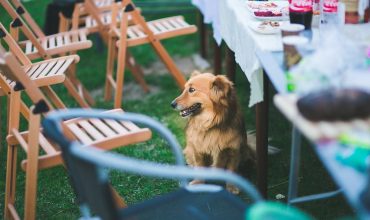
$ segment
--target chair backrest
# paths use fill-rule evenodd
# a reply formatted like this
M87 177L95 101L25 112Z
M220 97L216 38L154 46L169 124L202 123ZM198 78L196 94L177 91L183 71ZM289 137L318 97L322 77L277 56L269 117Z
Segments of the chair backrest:
M11 35L6 29L2 23L0 21L0 39L3 39L8 46L10 51L17 57L22 64L23 65L28 65L32 63L30 59L28 58L20 47L15 40Z
M47 116L43 122L44 131L45 135L60 145L67 168L71 179L71 183L76 191L80 204L86 205L95 213L103 219L118 219L119 211L113 202L114 200L109 190L108 169L116 169L125 172L155 177L181 180L182 186L187 187L188 179L194 178L217 181L226 181L236 185L249 194L254 201L261 201L261 197L250 183L237 175L218 169L203 168L195 169L185 166L180 146L176 139L169 130L156 121L146 116L132 113L114 114L105 114L101 111L93 110L71 110L67 112L57 111L52 113ZM158 132L169 144L176 157L177 165L167 165L139 160L108 152L104 152L96 148L88 146L81 147L78 143L67 140L64 136L60 122L74 117L85 118L83 117L92 118L107 119L127 121L144 125ZM206 193L215 192L213 187L211 191L208 187L201 189Z
M38 27L30 15L24 17L20 16L26 14L26 12L25 8L21 6L18 10L14 9L14 8L9 1L2 0L0 3L11 17L12 17L13 21L11 27L12 28L20 28L25 36L29 39L38 51L42 58L51 58L40 43L38 39L39 38L45 37L40 28L36 28L36 30L30 29L33 27L32 26ZM24 19L27 19L32 21L30 22L26 22ZM18 2L18 4L22 4L16 0L14 0L14 2ZM33 24L29 26L29 23Z

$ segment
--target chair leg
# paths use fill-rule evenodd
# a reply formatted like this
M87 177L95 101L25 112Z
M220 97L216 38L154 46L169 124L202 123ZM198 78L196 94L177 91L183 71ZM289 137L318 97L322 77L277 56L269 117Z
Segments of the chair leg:
M46 87L41 87L42 91L50 98L53 104L55 104L56 107L62 109L67 107L64 104L56 94L50 87L51 86L44 86Z
M127 51L126 63L128 68L132 73L135 79L139 84L141 86L145 93L148 93L149 91L149 87L146 82L144 78L144 75L141 68L136 62L133 56Z
M74 89L69 90L69 91L73 97L77 100L79 100L76 95L74 91L78 90L77 94L89 103L89 105L95 105L95 101L92 97L89 91L85 88L81 82L77 77L75 73L76 73L76 64L73 64L68 70L67 78L73 83L74 87ZM80 103L81 107L85 107L81 105L83 104L79 102Z
M4 207L4 219L12 219L12 215L9 206L14 206L15 202L16 181L17 156L17 146L8 145L7 159L6 176L6 183Z
M36 205L37 185L38 163L39 147L39 143L38 139L39 137L40 121L41 119L40 114L31 114L30 117L29 129L30 133L28 137L28 149L27 156L28 164L26 170L26 175L25 198L25 214L24 212L25 219L31 219L31 220L35 219L36 213Z
M84 108L90 108L89 104L82 98L82 94L79 93L76 89L74 85L70 80L69 78L66 78L64 82L63 81L64 86L65 86L72 97L74 97L74 98L79 105Z
M11 219L12 215L11 209L14 209L15 199L16 179L17 157L17 147L12 145L8 145L7 159L6 176L6 183L4 213L4 219ZM8 110L8 122L7 126L8 134L11 134L13 129L19 129L19 122L20 118L19 116L21 99L20 92L12 91L10 95L7 100Z
M296 127L293 127L292 132L292 140L291 153L290 172L289 177L288 200L288 204L291 204L291 200L295 199L297 197L298 185L299 166L300 162L301 141L301 137L300 133Z
M174 62L172 58L171 58L166 50L160 42L159 40L152 40L151 43L156 52L159 56L166 66L170 73L174 78L181 90L183 90L186 82L186 80L185 78Z
M112 37L110 37L108 43L108 52L107 59L106 76L105 85L104 100L107 101L111 100L112 92L112 85L114 65L116 56L116 47L115 43L117 40L116 38Z

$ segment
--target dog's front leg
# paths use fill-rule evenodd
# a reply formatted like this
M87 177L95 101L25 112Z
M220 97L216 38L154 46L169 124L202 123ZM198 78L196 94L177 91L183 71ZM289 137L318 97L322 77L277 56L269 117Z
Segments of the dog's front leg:
M196 165L195 160L194 151L192 147L188 146L187 145L183 151L184 157L185 155L186 163L191 166L195 166Z
M194 158L194 162L196 167L207 167L211 165L212 163L212 159L210 155L209 154L205 154L193 151ZM202 180L194 180L190 182L191 186L193 184L201 184L205 182Z
M240 162L240 154L238 150L230 148L225 148L227 149L222 150L216 157L214 161L213 166L219 168L226 169L233 172L237 172L238 166ZM239 194L240 190L236 187L233 185L226 183L226 187L228 191L234 194Z

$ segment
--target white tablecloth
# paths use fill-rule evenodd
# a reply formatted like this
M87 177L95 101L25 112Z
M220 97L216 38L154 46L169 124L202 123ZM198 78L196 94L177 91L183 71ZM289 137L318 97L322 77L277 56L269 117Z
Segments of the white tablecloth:
M244 72L250 83L251 87L251 93L249 107L263 100L263 83L262 70L259 62L255 54L255 51L257 47L263 50L276 51L282 51L282 46L280 34L274 35L268 35L258 34L249 28L249 23L257 22L254 18L249 15L246 7L245 6L245 0L192 0L192 3L198 7L204 16L204 23L211 23L214 29L215 39L221 43L221 37L232 51L234 51L236 61Z
M222 38L219 29L220 29L219 20L219 11L218 13L219 7L219 0L192 0L192 4L196 6L201 12L202 13L204 18L203 22L207 24L211 24L213 29L213 36L218 45L220 45L222 41Z

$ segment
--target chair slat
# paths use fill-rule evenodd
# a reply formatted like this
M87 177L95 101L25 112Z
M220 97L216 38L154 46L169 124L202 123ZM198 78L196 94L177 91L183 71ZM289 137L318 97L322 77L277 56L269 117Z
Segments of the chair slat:
M128 133L127 129L117 122L118 121L112 120L104 120L108 125L118 133L121 134Z
M62 47L64 45L63 42L63 37L61 35L57 35L59 36L56 36L57 47Z
M167 29L165 30L173 30L174 28L169 22L168 20L164 20L161 22L159 23Z
M79 141L85 144L89 144L93 142L93 140L87 135L86 135L85 131L78 127L76 124L70 123L71 124L67 124L67 126L70 130L76 137Z
M40 75L40 77L46 76L49 75L50 71L55 65L57 62L58 61L53 60L50 62L48 62L46 67L42 72Z
M153 33L156 34L160 32L160 30L156 28L153 24L149 23L148 22L148 26Z
M48 38L49 47L46 49L51 49L55 48L56 44L55 46L55 37L53 36Z
M90 119L89 121L98 129L102 132L100 133L104 133L105 137L106 135L107 137L116 135L117 133L104 123L100 120L96 119Z
M58 60L57 62L49 73L48 75L51 76L56 74L64 63L65 63L65 60Z
M61 67L56 74L63 74L74 60L73 58L68 58L70 59L67 59Z
M36 71L32 74L31 79L35 79L39 77L40 73L44 70L47 65L47 63L42 63L37 70L38 71Z
M25 53L27 54L32 52L32 48L33 46L31 41L30 41L26 43L26 48Z
M95 128L86 120L82 120L77 123L81 126L81 127L85 129L85 130L89 135L89 136L94 138L96 140L94 141L100 140L104 138L106 138Z
M39 143L41 147L45 152L47 154L55 154L57 151L44 136L40 133L39 138Z

